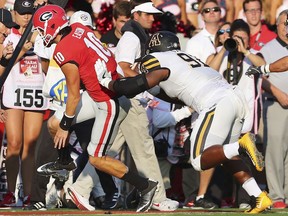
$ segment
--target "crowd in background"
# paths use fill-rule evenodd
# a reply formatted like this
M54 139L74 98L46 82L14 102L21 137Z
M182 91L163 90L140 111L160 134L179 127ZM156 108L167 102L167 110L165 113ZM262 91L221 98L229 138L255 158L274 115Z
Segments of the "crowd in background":
M263 153L265 160L265 169L261 171L256 170L248 157L243 157L254 175L260 188L268 192L273 201L272 208L288 208L288 138L285 131L287 124L286 120L288 92L285 82L288 73L272 74L268 77L256 76L252 79L244 74L250 66L259 66L270 63L288 54L287 48L288 42L288 0L151 0L158 11L148 11L146 19L136 20L149 35L162 30L174 32L180 40L181 49L199 59L223 75L231 85L238 85L244 93L251 112L248 123L244 124L245 130L254 133L257 139L257 147ZM43 52L35 37L32 46L29 41L25 43L22 55L13 68L14 74L8 77L1 92L1 121L5 126L7 145L6 165L7 191L0 203L2 207L22 205L29 209L40 210L62 206L87 210L102 209L136 208L135 203L139 197L131 186L94 169L87 161L87 147L94 119L74 128L75 136L70 139L69 152L80 161L69 180L60 178L38 177L37 168L45 163L56 160L59 155L53 147L53 141L47 129L47 118L53 114L58 107L66 103L67 91L59 85L64 76L59 75L58 91L59 95L48 92L43 98L42 89L48 76L41 71L58 70L56 62L50 61L52 51ZM124 162L144 176L159 181L152 208L161 211L175 210L179 207L197 209L206 209L232 207L247 209L251 208L250 197L223 167L219 166L200 172L194 170L191 164L189 139L197 113L189 107L164 101L147 92L130 100L133 112L129 113L123 122L108 154ZM65 8L66 15L74 24L86 16L83 24L89 27L94 33L114 54L118 64L117 69L121 75L132 77L138 74L137 65L139 58L144 56L142 39L136 48L126 44L136 42L129 33L133 22L129 22L132 13L129 1L123 0L69 0ZM26 8L20 3L27 2L33 4L34 0L0 0L1 14L8 12L12 15L14 26L8 26L0 22L0 52L12 41L15 47L34 12L34 6ZM24 190L21 195L15 193L20 172ZM26 97L31 98L21 105L10 99L16 92L21 100ZM28 81L17 80L17 72L29 78L29 73L39 74ZM147 40L140 30L136 35ZM75 201L72 196L78 196ZM17 202L17 196L22 202ZM33 70L27 70L30 66Z

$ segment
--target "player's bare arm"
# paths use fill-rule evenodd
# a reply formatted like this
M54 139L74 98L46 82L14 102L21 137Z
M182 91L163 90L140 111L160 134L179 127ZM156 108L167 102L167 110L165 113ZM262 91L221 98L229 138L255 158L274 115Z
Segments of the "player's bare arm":
M71 125L75 115L77 105L80 99L80 78L78 70L78 68L75 64L69 63L67 63L62 66L61 65L61 69L64 74L65 75L67 88L69 93L67 98L66 109L62 119L60 123L60 127L58 129L54 138L54 147L59 149L64 147L66 145L67 139L69 133L69 129Z
M106 64L104 61L98 60L95 64L95 71L97 72L97 76L99 81L101 85L115 92L120 95L124 95L130 97L132 97L159 84L162 81L168 78L169 74L169 70L167 69L161 69L155 70L146 74L144 73L138 75L134 77L122 78L116 80L112 80L110 72L107 69Z

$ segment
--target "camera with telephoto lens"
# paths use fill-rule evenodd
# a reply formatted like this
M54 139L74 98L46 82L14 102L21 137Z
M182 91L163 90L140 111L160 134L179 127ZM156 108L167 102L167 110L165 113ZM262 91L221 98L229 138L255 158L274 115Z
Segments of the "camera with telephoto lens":
M236 40L232 38L228 38L224 43L224 45L225 49L229 52L233 52L237 50L238 45L238 41L236 41ZM243 46L244 44L244 42L242 37L238 36L233 36L239 38L242 42Z
M232 52L236 51L236 50L238 46L238 45L237 41L231 38L229 38L224 42L224 46L225 48L228 52Z

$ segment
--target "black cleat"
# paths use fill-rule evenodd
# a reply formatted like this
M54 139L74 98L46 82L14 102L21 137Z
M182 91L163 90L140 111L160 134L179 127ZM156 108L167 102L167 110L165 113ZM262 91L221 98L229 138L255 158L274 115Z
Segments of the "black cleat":
M117 191L109 195L107 195L105 196L105 200L101 207L101 208L106 210L113 209L118 209L122 207L120 199L121 199L118 190Z
M194 206L190 208L195 209L213 209L219 207L216 204L209 200L205 198L200 198L200 199L196 201L195 199L194 204Z
M24 207L23 210L42 211L46 211L47 209L46 210L46 205L42 202L35 202L34 204L30 204L30 205Z
M41 166L37 169L37 173L43 176L51 176L61 181L65 181L68 179L69 175L69 171L76 169L76 166L74 162L73 161L66 165L61 164L57 161L53 162L50 162L45 164Z
M128 209L136 209L139 203L139 198L140 200L139 194L136 188L135 188L129 192L125 200L125 208Z
M157 188L158 182L149 179L148 182L148 188L143 191L139 192L140 198L139 204L138 204L136 212L144 212L148 211L151 207L153 198L155 194Z

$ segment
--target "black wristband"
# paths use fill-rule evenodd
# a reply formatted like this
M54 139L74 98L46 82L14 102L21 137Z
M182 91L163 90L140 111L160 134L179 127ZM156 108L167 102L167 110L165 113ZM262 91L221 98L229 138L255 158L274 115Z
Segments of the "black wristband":
M0 65L4 67L8 67L7 66L10 60L5 58L3 55L2 58L0 60Z
M63 130L68 131L70 128L72 124L73 120L75 116L67 116L65 112L61 120L60 124L60 128Z

